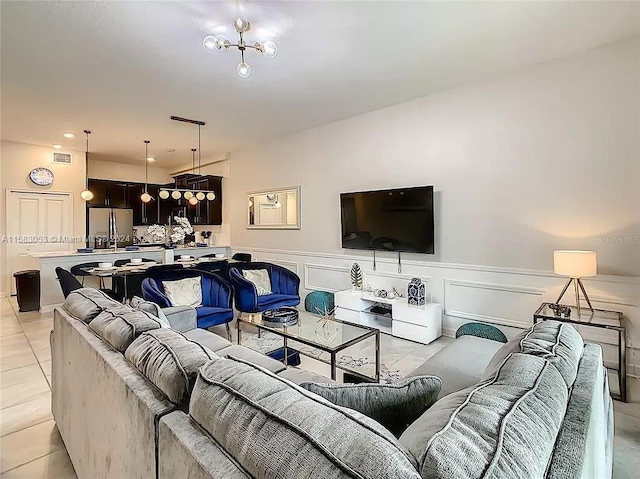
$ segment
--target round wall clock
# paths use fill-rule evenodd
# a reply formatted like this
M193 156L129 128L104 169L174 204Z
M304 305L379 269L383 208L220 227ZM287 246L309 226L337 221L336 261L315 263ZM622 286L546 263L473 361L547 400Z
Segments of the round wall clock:
M47 186L53 184L54 175L52 171L47 168L39 167L35 168L30 172L29 177L33 183L39 186Z

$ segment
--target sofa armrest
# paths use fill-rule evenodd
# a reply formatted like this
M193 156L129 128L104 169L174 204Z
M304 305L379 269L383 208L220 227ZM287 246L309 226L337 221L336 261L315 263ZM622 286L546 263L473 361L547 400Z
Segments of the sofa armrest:
M164 313L173 329L179 332L185 332L197 328L197 314L194 308L187 306L176 306L172 307L162 308L162 312Z

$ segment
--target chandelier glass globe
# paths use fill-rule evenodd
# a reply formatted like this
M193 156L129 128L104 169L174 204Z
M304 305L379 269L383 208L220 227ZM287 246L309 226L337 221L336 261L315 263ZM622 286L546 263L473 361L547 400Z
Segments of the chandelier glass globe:
M167 199L171 196L170 195L169 191L165 190L161 190L159 193L159 197L162 199Z
M184 198L187 200L189 200L194 196L192 192L188 191L184 193Z
M181 196L182 196L180 191L174 191L171 193L171 197L176 200L181 198Z
M212 201L216 198L216 195L212 192L210 192L206 194L206 196L207 200Z
M249 77L251 73L251 69L250 65L245 62L240 62L237 67L237 71L238 75L242 78L247 78Z
M202 192L198 192L196 195L197 200L201 201L205 199L205 194Z
M140 198L142 202L146 203L150 202L152 198L150 194L148 192L144 192L140 197Z
M194 196L190 196L192 197L188 200L189 204L193 205L197 205L198 203L198 201L196 197Z
M268 58L273 58L277 55L278 51L277 46L274 42L269 40L270 41L267 41L262 44L263 54Z
M83 190L80 195L83 200L85 201L89 201L93 199L94 198L94 194L89 190Z
M212 52L219 51L223 49L227 41L224 37L218 36L209 35L203 38L203 46L204 50L210 53Z
M251 25L250 24L246 19L242 17L239 17L234 20L234 27L238 33L243 33L249 30Z

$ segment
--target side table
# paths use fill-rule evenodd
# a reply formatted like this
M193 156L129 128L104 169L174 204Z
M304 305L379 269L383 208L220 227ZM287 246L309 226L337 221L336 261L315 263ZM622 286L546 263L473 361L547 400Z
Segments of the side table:
M598 309L591 310L582 308L579 315L576 306L571 306L561 305L570 309L568 316L564 314L557 314L551 307L555 303L543 303L534 314L533 319L534 324L541 320L554 320L573 324L617 331L618 337L618 368L615 370L618 372L619 394L612 393L612 398L627 402L626 369L626 343L627 337L624 322L624 316L622 312Z

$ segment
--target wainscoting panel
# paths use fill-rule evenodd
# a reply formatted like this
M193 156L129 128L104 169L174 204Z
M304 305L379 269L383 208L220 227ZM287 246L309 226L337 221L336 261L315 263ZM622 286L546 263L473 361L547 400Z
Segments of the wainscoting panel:
M318 290L333 292L349 289L352 287L350 280L350 268L346 267L309 263L305 263L304 268L304 286L307 291Z
M453 336L460 325L473 320L497 325L509 338L531 326L533 314L542 301L555 301L565 280L548 271L529 270L488 266L453 264L414 260L402 262L402 273L398 273L397 257L378 255L374 272L372 257L361 254L337 254L241 247L233 247L234 251L251 252L257 260L268 261L289 268L301 277L301 295L305 296L309 291L318 290L334 292L351 288L350 269L354 262L359 263L364 273L365 285L375 288L401 288L404 294L410 278L419 277L426 283L427 298L443 305L443 334ZM628 352L629 374L636 374L635 363L640 363L633 348L640 344L640 277L598 276L588 280L585 285L596 308L621 311L625 314L628 333ZM606 364L614 364L617 356L617 336L613 333L602 329L579 327L585 340L601 343ZM564 298L567 303L573 302L573 296L569 294Z
M294 261L288 261L280 259L265 258L260 260L261 261L278 265L288 269L293 272L299 275L299 263Z
M446 316L520 328L527 328L531 326L532 320L531 313L523 315L523 311L535 311L543 301L544 290L533 288L471 281L444 279L444 291L445 305L444 312Z

